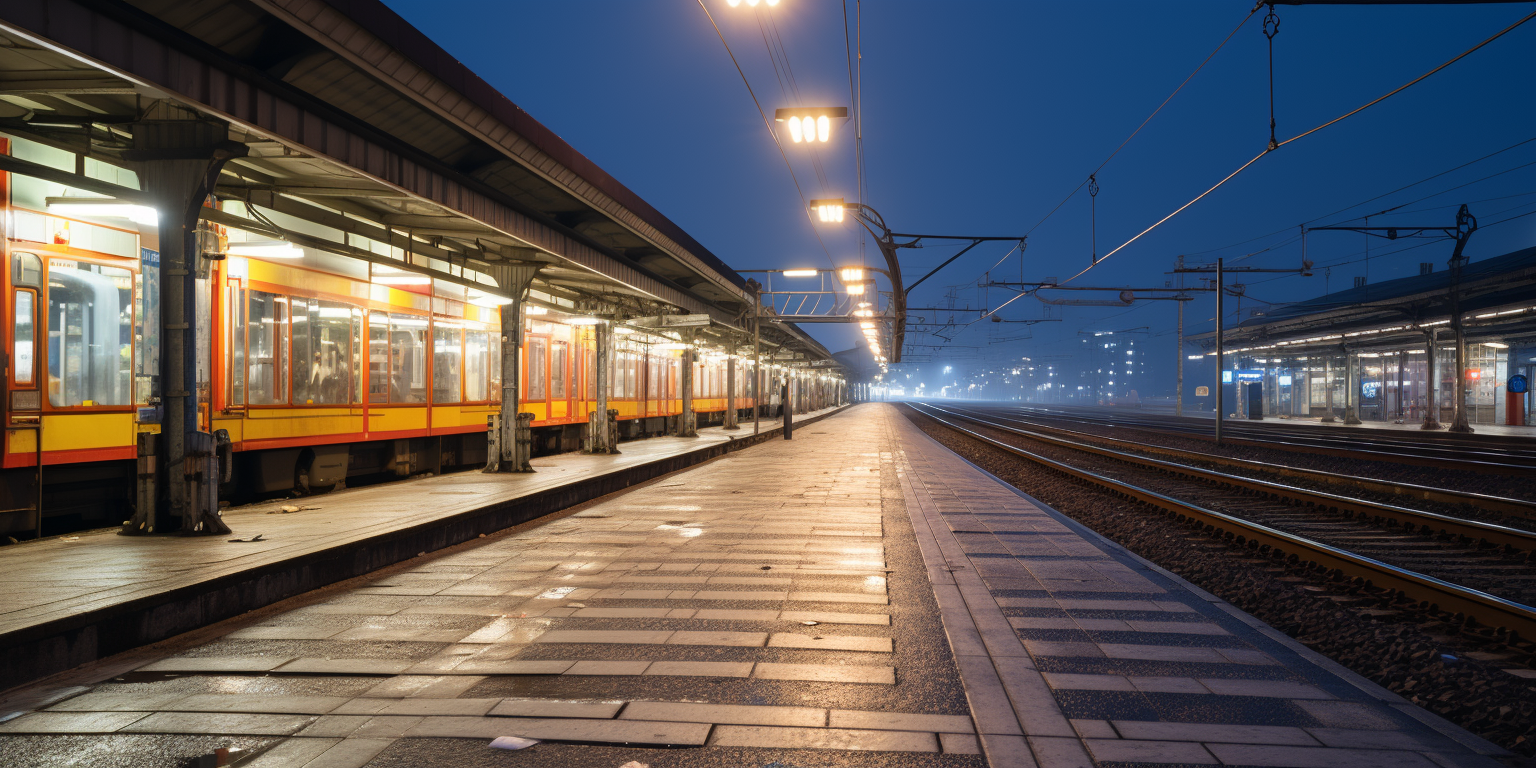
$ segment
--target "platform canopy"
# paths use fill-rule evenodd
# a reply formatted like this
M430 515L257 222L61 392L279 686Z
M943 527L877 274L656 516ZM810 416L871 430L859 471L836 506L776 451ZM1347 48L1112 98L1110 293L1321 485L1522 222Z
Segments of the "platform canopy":
M1224 339L1228 353L1262 350L1281 351L1347 344L1353 347L1385 346L1422 343L1424 329L1449 327L1454 289L1469 340L1497 340L1507 343L1536 343L1536 248L1529 248L1465 265L1458 280L1444 264L1434 264L1427 273L1334 292L1310 300L1270 307L1225 330ZM1206 349L1214 346L1213 332L1189 337Z
M35 168L22 159L0 158L4 170L39 176L86 192L132 202L138 198L132 174L100 171L102 167L134 169L134 133L146 119L174 112L190 121L217 122L244 154L224 166L216 196L247 204L236 211L207 209L210 221L369 261L389 260L391 247L405 254L386 263L496 293L498 265L537 264L534 299L631 316L706 314L715 333L740 338L753 311L749 283L670 220L546 128L377 0L8 0L0 5L0 131L77 153L79 168ZM791 324L763 324L764 341L804 359L830 359L826 349Z

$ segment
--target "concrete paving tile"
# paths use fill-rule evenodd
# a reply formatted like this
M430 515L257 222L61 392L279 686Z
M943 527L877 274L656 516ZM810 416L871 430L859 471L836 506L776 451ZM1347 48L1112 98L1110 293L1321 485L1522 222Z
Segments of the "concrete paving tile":
M329 628L294 626L261 626L238 630L225 635L225 639L238 640L316 640L328 638L344 630L336 628Z
M1094 762L1090 758L1084 748L1083 742L1077 738L1057 737L1028 737L1027 741L1032 750L1037 761L1042 768L1095 768Z
M322 738L331 737L340 738L349 736L365 724L371 719L371 715L323 715L294 735L305 738Z
M1112 675L1056 673L1042 673L1047 685L1053 689L1090 690L1121 691L1133 691L1137 689L1125 677Z
M348 702L348 697L317 696L252 695L243 694L201 694L186 696L173 704L159 709L171 711L202 712L236 712L292 714L324 714L329 713Z
M136 671L147 672L214 673L225 672L235 673L244 672L267 672L290 661L294 657L278 656L211 656L207 657L175 657L161 660L139 667Z
M413 699L409 698L387 702L385 706L373 712L373 714L387 716L397 715L406 716L484 716L502 700L493 698Z
M1069 618L1035 617L1008 617L1008 623L1015 628L1022 629L1066 629L1071 630L1080 628L1079 621Z
M539 643L617 644L663 644L673 635L674 631L608 630L552 630L544 633L535 640Z
M1233 663L1253 665L1279 665L1279 662L1267 654L1256 650L1246 649L1219 648L1215 650L1221 655Z
M712 662L690 661L655 661L644 671L644 675L730 677L746 678L750 676L753 666L752 662Z
M371 718L348 738L386 738L390 739L399 738L405 735L427 718L421 716L376 716Z
M446 630L402 629L390 627L358 627L333 634L329 639L336 641L420 642L457 642L467 634L462 630Z
M43 712L28 714L0 724L0 733L108 733L116 731L148 716L149 712L115 711L111 712Z
M783 648L835 650L866 652L893 653L893 642L890 638L878 637L834 635L812 635L792 633L775 633L768 640L768 647Z
M1102 762L1141 763L1176 763L1188 765L1217 765L1220 761L1200 744L1191 742L1134 740L1128 739L1084 739L1083 743L1095 759ZM1267 745L1261 749L1276 749Z
M666 746L702 746L708 737L711 726L699 723L681 723L626 720L470 718L466 717L429 717L406 733L411 737L465 738L488 739L506 735L533 739Z
M1217 695L1246 696L1297 699L1331 699L1336 698L1321 689L1309 685L1287 681L1259 680L1241 680L1210 678L1201 678L1200 683Z
M1304 730L1296 727L1209 723L1183 723L1148 721L1130 721L1116 720L1113 727L1126 739L1251 744L1267 744L1301 746L1319 746L1318 742Z
M491 716L504 717L569 718L612 719L626 705L623 701L576 701L545 699L503 699L489 712Z
M1019 736L983 733L978 737L989 768L1039 768L1024 736Z
M1079 642L1066 642L1026 639L1022 641L1025 648L1031 656L1046 656L1092 658L1100 658L1105 655L1100 646L1093 643Z
M763 679L794 680L895 685L895 668L887 666L856 666L773 663L757 663L753 671L753 677Z
M1206 694L1212 693L1195 679L1184 677L1162 676L1131 676L1127 678L1136 690L1144 692Z
M392 675L399 674L414 665L415 662L383 659L341 659L299 658L288 662L275 670L285 673L332 674L355 675Z
M985 656L955 656L963 687L970 709L974 715L979 732L986 734L1019 735L1023 733L1013 712L1012 707L991 659Z
M1233 744L1209 744L1208 749L1225 763L1249 766L1284 766L1288 768L1435 768L1435 763L1419 753L1404 751L1336 749L1328 748Z
M665 643L669 645L692 645L734 647L762 647L768 639L768 633L760 632L712 631L685 631L681 630L673 633Z
M938 734L942 752L946 754L957 754L974 755L981 754L980 743L976 735L968 733L942 733Z
M1070 723L1080 738L1120 738L1118 734L1108 721L1087 719L1071 719Z
M644 701L635 701L625 707L620 719L751 725L822 727L827 725L827 713L824 709L804 707L732 705L701 703L683 703Z
M391 745L396 740L392 738L345 738L328 749L310 763L315 768L361 768Z
M693 618L704 620L755 621L775 621L779 619L780 612L775 610L741 610L719 609L700 609L694 612Z
M1308 732L1325 746L1332 747L1366 749L1398 749L1431 750L1437 748L1441 744L1418 738L1409 732L1335 728L1307 728Z
M1076 734L1057 705L1044 679L1026 660L1014 658L994 659L994 664L1010 701L1014 712L1026 736L1051 736L1072 737Z
M790 592L786 599L793 602L821 602L874 604L885 605L890 602L885 595L877 595L853 593L813 592Z
M341 738L319 738L307 737L286 739L244 764L242 768L301 768L341 741Z
M889 614L872 614L805 611L784 611L779 616L780 620L793 622L814 621L824 624L841 624L890 626L890 618Z
M259 735L282 736L292 735L313 722L316 717L300 715L168 712L151 714L119 730L124 733L211 734L234 735Z
M455 674L478 675L555 675L567 672L576 662L557 660L531 660L485 661L469 660L452 669Z
M1157 633L1169 633L1211 635L1230 635L1227 631L1214 623L1200 622L1179 622L1132 620L1126 620L1125 623L1135 631Z
M401 675L384 680L363 694L362 698L398 698L403 697L426 698L455 698L485 678L468 675L451 676L409 675Z
M1148 645L1098 643L1098 648L1102 651L1102 655L1111 658L1181 662L1230 663L1230 660L1210 648Z
M153 694L144 692L108 691L97 690L70 698L48 707L48 712L152 711L164 709L180 699L185 698L188 694L184 692L161 694Z
M825 728L792 728L738 725L722 725L716 727L711 744L718 747L831 749L853 751L939 752L939 745L935 734L895 731L854 730Z
M564 674L571 675L604 676L642 675L653 662L647 661L580 661L573 664Z
M666 613L666 618L679 618L681 619L694 618L697 611L693 609L671 609Z
M976 726L969 715L942 715L849 710L834 710L828 713L828 727L839 728L913 731L947 733L973 733Z

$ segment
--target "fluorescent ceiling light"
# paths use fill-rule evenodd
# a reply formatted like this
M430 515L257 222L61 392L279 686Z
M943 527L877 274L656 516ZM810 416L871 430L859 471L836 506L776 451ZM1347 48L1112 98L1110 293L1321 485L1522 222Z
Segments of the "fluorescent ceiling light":
M601 319L593 317L572 317L563 321L567 324L577 326L593 326L602 322Z
M431 283L431 278L424 275L374 275L373 282L377 284L396 286L409 285L427 285Z
M87 198L46 198L46 206L49 212L64 216L78 216L128 219L139 225L152 226L158 223L158 212L151 207L120 202L109 198L98 200Z
M814 277L818 275L818 270L814 269L791 269L789 270L785 270L781 273L786 277Z
M534 306L524 305L524 311L525 315L532 316L542 316L548 314L548 309L541 306Z
M304 257L304 251L290 243L283 241L248 241L228 244L228 254L266 259L295 259Z

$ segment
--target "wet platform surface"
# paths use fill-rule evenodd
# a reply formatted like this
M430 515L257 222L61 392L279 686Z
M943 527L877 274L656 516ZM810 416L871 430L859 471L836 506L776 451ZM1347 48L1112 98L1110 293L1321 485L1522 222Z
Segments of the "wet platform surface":
M1497 750L1313 654L1248 616L1088 533L971 466L921 433L888 404L866 404L797 430L794 441L773 440L589 504L111 659L10 698L0 729L0 764L169 765L224 744L258 752L253 768L447 765L662 766L1115 766L1148 765L1393 766L1496 765L1478 753ZM547 740L520 751L493 751L488 742L499 735Z
M284 582L298 583L307 577L292 572L309 568L312 573L374 568L476 535L449 529L487 509L515 507L529 498L556 509L578 486L606 484L599 494L622 488L661 463L684 465L754 435L751 421L732 433L717 427L700 429L697 438L658 437L621 443L619 455L558 454L535 459L533 474L490 474L468 471L343 490L317 496L264 503L225 510L232 535L207 537L159 536L120 536L111 528L0 548L0 570L6 574L8 587L0 596L0 642L13 647L25 641L43 649L34 653L44 660L72 654L76 664L92 658L90 645L106 645L126 621L135 631L157 621L181 622L178 632L200 625L198 614L218 612L220 602L244 601L236 612L273 602L251 594L271 590L286 598ZM764 419L759 426L765 435L779 428L779 419ZM16 680L15 659L6 659L5 680ZM408 545L414 547L404 554L387 550ZM796 416L805 421L828 412ZM361 563L335 566L351 557ZM149 641L167 637L148 633Z

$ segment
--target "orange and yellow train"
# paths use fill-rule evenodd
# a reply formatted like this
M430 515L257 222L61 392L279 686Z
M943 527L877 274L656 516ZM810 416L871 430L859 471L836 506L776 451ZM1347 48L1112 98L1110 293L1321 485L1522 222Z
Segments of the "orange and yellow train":
M501 409L499 309L470 289L401 272L392 280L353 259L311 252L300 263L249 256L215 261L199 292L212 324L198 341L201 429L228 431L235 452L234 481L224 491L231 497L326 490L351 478L401 476L485 463L487 416ZM60 215L12 199L6 174L0 173L4 228L5 437L0 534L33 530L38 457L43 465L46 531L113 524L128 517L134 479L137 434L158 429L149 406L158 375L153 251L141 249L138 231ZM535 451L573 450L596 397L594 329L558 309L530 307L521 344L521 411L535 414ZM625 436L663 432L680 412L681 344L640 332L618 336L610 376L610 407L617 409ZM704 358L695 364L695 406L702 424L722 417L726 406L724 357ZM737 406L751 410L745 365L737 379Z

